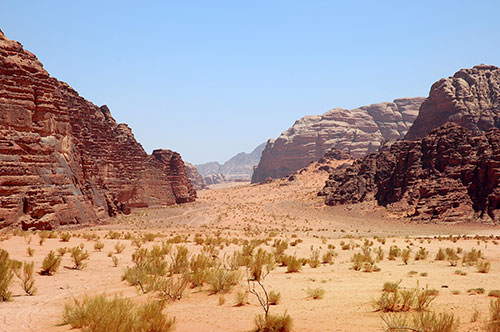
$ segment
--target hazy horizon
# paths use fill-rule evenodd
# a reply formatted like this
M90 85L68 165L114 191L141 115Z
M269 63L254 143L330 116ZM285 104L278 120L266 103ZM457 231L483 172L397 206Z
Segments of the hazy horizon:
M278 136L302 116L322 113L336 107L351 108L406 97L427 96L431 85L440 78L450 76L460 69L482 64L500 65L500 46L497 42L500 23L497 17L500 5L492 0L475 3L455 1L404 3L398 1L337 3L327 1L303 2L284 1L241 3L219 1L209 2L149 2L143 5L127 1L117 3L94 1L71 3L62 1L26 2L3 3L0 27L8 38L16 40L37 56L51 76L66 82L88 100L98 105L108 105L115 120L130 125L136 138L149 153L156 148L171 149L180 152L184 160L196 164L217 161L221 164L240 152L250 152L261 143Z

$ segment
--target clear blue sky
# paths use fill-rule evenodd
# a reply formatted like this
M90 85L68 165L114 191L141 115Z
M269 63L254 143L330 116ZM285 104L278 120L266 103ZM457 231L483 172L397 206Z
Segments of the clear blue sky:
M155 148L176 149L188 162L224 161L238 152L249 151L269 138L276 137L297 119L308 114L321 114L334 107L350 108L407 96L427 96L431 84L440 78L450 76L460 69L482 63L500 66L500 2L496 1L216 1L43 1L1 0L0 27L9 38L17 40L37 55L51 75L68 83L83 96L98 105L107 104L117 121L127 123L148 152Z

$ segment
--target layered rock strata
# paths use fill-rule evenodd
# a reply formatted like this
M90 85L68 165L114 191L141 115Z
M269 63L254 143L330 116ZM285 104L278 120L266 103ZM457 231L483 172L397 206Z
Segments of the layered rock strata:
M333 148L347 152L356 158L362 157L369 153L376 152L384 142L403 138L417 116L419 108L424 99L423 97L397 99L392 102L379 103L350 110L335 108L322 115L307 116L295 122L293 126L283 133L275 140L268 140L259 163L252 176L252 183L264 181L267 177L276 178L287 176L315 161L320 160L327 150Z
M179 169L174 176L167 171L176 168L179 157L163 162L153 156L149 156L135 139L128 125L116 123L106 106L99 107L79 96L77 92L66 84L50 76L33 54L23 49L22 44L8 39L0 31L0 227L20 224L25 228L51 229L60 225L93 223L121 212L128 212L131 207L173 204L177 202L195 200L194 191L185 188L189 187L185 170Z

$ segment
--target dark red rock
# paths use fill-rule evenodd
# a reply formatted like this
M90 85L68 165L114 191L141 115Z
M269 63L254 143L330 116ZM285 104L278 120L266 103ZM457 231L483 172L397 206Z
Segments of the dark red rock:
M481 132L476 133L453 123L447 123L420 140L396 142L387 148L357 161L347 169L334 171L320 194L326 196L326 204L331 205L349 204L372 200L394 212L402 213L413 220L424 221L453 222L480 221L500 223L500 130L494 128L485 133Z
M22 224L23 228L43 228L48 229L67 224L86 224L101 221L107 217L130 212L130 207L138 207L173 204L179 201L191 201L195 194L186 183L181 167L177 167L180 156L172 156L168 167L146 153L126 124L117 124L106 106L99 107L79 96L77 92L66 84L50 76L33 54L23 49L20 43L10 40L0 33L0 227ZM165 169L173 171L167 174Z

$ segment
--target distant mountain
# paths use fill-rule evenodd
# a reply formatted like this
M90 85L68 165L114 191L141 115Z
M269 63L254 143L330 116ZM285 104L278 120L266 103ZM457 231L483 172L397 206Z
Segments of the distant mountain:
M219 162L210 162L203 164L195 165L202 177L205 177L217 174L222 174L227 181L236 180L246 180L250 181L254 168L259 162L263 150L264 150L266 143L263 143L256 147L252 152L248 153L243 152L239 153L221 165Z

